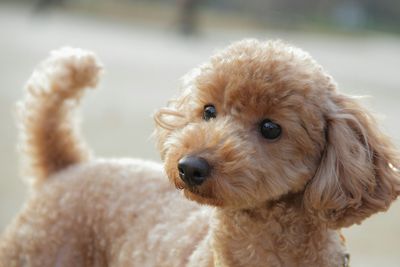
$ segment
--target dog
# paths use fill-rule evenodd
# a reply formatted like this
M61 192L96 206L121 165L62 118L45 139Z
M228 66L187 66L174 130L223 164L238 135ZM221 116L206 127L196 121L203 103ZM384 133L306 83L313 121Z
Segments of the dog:
M81 140L70 112L79 101L84 88L96 86L102 67L93 53L79 49L66 48L55 51L34 72L28 82L26 98L19 104L22 147L29 159L29 173L33 178L32 193L22 210L2 235L0 243L0 267L32 266L197 266L335 267L348 266L349 258L340 229L360 222L377 212L386 211L400 193L399 156L391 142L378 128L373 116L353 98L340 93L334 80L305 51L280 41L242 40L215 54L208 62L183 76L181 94L155 113L155 136L164 166L153 162L129 159L95 159Z

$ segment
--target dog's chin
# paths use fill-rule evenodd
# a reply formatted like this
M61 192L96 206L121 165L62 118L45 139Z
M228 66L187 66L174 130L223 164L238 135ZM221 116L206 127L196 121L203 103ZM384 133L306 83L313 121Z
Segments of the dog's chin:
M196 202L200 204L214 206L220 207L223 206L223 201L215 198L202 196L202 195L196 192L194 192L188 188L183 188L184 196L188 199Z
M192 201L194 201L200 204L220 207L223 206L223 201L203 192L200 190L195 188L191 188L184 183L183 183L181 179L175 176L171 179L171 181L175 186L175 188L179 190L183 190L184 196L188 199Z

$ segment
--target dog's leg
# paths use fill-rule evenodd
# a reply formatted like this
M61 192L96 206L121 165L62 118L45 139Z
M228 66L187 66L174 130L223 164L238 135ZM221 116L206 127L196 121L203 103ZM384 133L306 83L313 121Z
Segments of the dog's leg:
M82 89L96 85L101 67L93 53L79 49L64 48L51 52L51 56L40 65L33 73L27 83L27 96L19 105L21 121L22 145L23 152L29 156L31 173L35 178L36 184L40 183L53 173L73 164L83 161L88 158L88 152L82 145L73 126L73 122L69 115L72 106L77 103L81 95Z

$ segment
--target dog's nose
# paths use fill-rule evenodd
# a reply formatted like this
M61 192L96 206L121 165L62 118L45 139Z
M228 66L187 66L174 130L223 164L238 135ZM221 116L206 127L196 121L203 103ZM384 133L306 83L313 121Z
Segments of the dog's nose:
M210 166L206 160L200 157L190 156L186 156L179 160L178 165L179 175L182 180L188 185L193 186L197 186L202 184L206 180L210 173Z

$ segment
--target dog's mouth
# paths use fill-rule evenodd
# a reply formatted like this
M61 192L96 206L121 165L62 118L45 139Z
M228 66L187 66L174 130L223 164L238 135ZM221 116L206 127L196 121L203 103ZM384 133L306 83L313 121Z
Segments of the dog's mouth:
M221 206L223 205L223 201L214 197L212 194L211 186L209 183L207 186L203 186L199 187L186 185L186 184L181 181L179 177L176 177L174 180L175 187L179 190L183 190L184 195L187 199L198 202L198 203L203 204L214 206Z
M222 206L223 204L222 200L217 199L209 196L206 196L198 191L199 190L194 190L190 188L184 188L183 190L185 197L189 199L197 202L201 204L204 204L214 206Z

